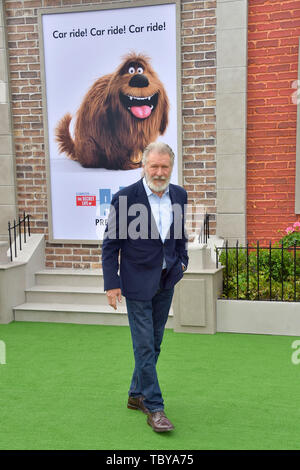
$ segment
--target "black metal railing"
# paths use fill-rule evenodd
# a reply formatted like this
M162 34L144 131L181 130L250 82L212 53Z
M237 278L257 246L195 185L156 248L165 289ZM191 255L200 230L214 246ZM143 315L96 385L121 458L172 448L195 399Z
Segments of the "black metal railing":
M22 233L23 235L23 244L25 244L27 240L26 235L30 236L30 215L25 215L25 211L23 214L23 218L18 217L18 224L15 219L13 225L8 221L9 242L10 256L10 260L13 261L13 254L12 243L14 243L14 255L16 259L17 253L18 245L19 243L19 250L22 251ZM17 244L17 236L19 240ZM26 230L26 225L27 227L27 233ZM12 235L13 232L13 236ZM13 237L13 241L12 240Z
M272 246L270 241L269 246L260 246L258 240L255 246L249 246L248 242L245 247L239 245L238 240L235 246L228 247L228 241L226 241L225 246L216 248L216 266L218 269L220 263L224 266L223 279L223 298L227 299L248 300L291 301L300 302L300 247L296 242L291 246L278 245Z
M203 225L200 232L199 237L199 243L203 243L206 244L210 236L210 232L209 223L210 215L206 213L205 212L204 218Z

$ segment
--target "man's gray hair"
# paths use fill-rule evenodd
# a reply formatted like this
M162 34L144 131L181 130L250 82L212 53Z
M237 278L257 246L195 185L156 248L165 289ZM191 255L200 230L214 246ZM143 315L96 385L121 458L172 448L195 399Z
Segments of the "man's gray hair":
M171 164L173 167L174 163L175 156L170 146L162 142L151 142L145 149L143 153L142 159L142 163L145 165L147 161L148 155L152 152L156 152L159 154L167 154L170 156Z

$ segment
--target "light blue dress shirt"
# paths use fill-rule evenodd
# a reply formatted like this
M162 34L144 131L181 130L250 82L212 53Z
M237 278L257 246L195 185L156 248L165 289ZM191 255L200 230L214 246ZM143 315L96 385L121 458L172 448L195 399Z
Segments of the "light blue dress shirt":
M146 192L153 216L157 226L163 244L165 240L173 220L173 216L172 205L169 193L169 185L166 189L161 197L152 192L152 191L148 186L144 176L143 181L144 187ZM164 257L162 269L166 268L166 262Z

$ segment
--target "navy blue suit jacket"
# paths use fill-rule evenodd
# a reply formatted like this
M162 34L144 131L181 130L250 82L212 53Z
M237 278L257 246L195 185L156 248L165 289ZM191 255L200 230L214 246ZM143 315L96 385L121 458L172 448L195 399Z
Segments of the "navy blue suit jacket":
M167 268L162 287L167 289L173 287L183 276L182 262L187 268L188 262L188 256L186 248L187 240L184 229L184 206L187 202L187 193L181 186L169 184L169 193L173 209L173 220L164 244L160 237L143 184L143 179L121 190L112 197L111 207L102 247L102 264L104 280L104 290L120 288L123 295L129 299L138 300L151 300L160 286L163 257L166 261Z

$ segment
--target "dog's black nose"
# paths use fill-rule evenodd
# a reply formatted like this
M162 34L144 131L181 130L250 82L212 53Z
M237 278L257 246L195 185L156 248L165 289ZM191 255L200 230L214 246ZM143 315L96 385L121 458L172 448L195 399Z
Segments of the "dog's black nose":
M141 74L135 74L131 79L129 83L129 86L134 87L140 87L138 88L147 87L149 84L148 78L145 75Z

